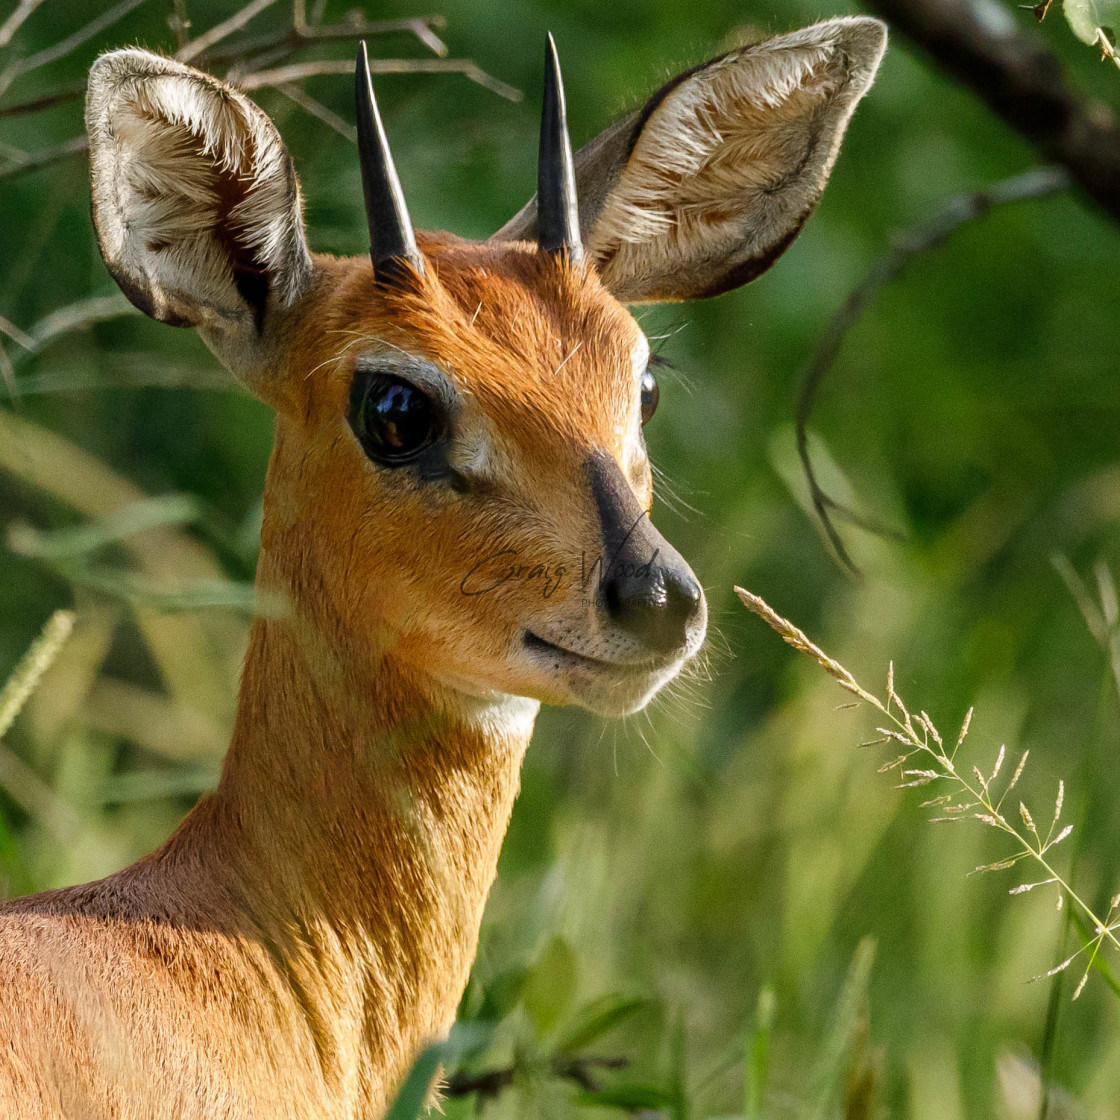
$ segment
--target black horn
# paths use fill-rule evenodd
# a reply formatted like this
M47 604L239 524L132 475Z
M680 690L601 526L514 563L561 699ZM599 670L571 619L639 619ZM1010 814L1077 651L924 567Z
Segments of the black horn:
M549 32L546 41L544 91L539 148L537 208L539 249L551 253L566 252L573 264L583 261L583 248L580 235L576 184L570 140L568 132L563 83L554 39Z
M382 279L391 278L402 262L407 262L419 275L424 273L423 259L418 249L410 217L379 113L372 86L366 42L361 41L356 62L355 87L357 134L364 197L370 234L370 253L375 275Z

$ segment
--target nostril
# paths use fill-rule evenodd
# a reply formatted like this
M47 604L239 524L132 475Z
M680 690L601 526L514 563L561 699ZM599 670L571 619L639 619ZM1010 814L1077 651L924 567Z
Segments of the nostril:
M666 590L673 612L688 620L694 615L702 599L702 589L691 572L670 571L666 575Z
M658 651L669 652L684 645L702 599L701 588L690 571L670 568L648 568L640 574L620 574L608 579L602 590L604 607L614 624Z
M620 578L616 577L610 579L603 588L604 604L609 615L617 620L621 619L625 609L624 598Z

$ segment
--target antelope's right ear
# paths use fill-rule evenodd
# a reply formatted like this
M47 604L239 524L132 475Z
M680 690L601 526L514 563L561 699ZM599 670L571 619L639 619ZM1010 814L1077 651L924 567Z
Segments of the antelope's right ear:
M262 340L268 316L291 306L309 286L313 269L305 238L300 191L292 162L276 129L265 113L245 96L211 76L167 58L134 48L101 55L89 74L85 120L90 142L93 219L103 260L130 301L153 318L172 325L196 327L232 373L251 378L262 359Z
M820 198L853 111L870 86L886 46L886 25L867 17L841 17L731 51L672 78L639 109L586 144L573 158L582 244L607 288L621 301L634 303L693 299L716 295L754 279L769 267L793 241ZM536 240L538 235L536 197L493 236L495 240Z

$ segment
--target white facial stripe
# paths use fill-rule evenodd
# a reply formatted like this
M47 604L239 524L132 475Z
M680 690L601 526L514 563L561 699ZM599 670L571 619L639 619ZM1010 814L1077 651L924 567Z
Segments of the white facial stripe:
M623 465L628 474L637 466L645 461L646 453L639 414L637 420L630 424L624 438L623 445L625 449ZM643 332L639 332L639 336L631 351L634 381L639 385L648 368L651 354L649 342Z
M640 381L648 366L650 358L650 348L648 340L644 334L640 332L639 337L632 350L632 357L635 379Z

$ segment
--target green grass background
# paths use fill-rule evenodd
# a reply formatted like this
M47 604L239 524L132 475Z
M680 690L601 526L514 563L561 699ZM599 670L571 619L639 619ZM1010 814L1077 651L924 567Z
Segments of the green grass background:
M1077 887L1103 908L1120 883L1120 724L1108 664L1051 563L1061 553L1082 573L1120 560L1120 332L1117 229L1072 195L1007 207L964 229L879 294L845 342L812 424L826 485L902 533L901 543L844 530L865 576L853 582L830 559L805 509L792 426L800 371L830 316L899 229L932 216L945 196L1025 170L1034 156L970 95L943 79L897 38L852 126L820 209L782 261L756 284L708 302L641 312L678 372L663 378L660 410L647 431L653 458L694 513L658 504L654 519L693 564L711 598L710 671L620 725L566 709L542 714L490 904L466 1015L505 1013L476 1069L547 1055L588 1001L612 992L646 1002L591 1048L634 1063L602 1080L658 1088L674 1115L885 1116L923 1120L1040 1116L1033 1067L1044 1061L1055 1085L1050 1116L1120 1117L1120 1003L1099 977L1071 1004L1075 976L1029 984L1072 945L1051 893L1007 897L1015 875L966 876L1005 851L981 824L926 825L916 795L896 793L877 752L856 750L873 725L831 681L738 606L733 583L757 590L872 686L895 660L899 692L952 735L969 704L977 707L967 749L989 768L1000 743L1032 752L1022 787L1043 818L1063 777ZM128 315L63 335L31 358L5 342L25 395L0 407L0 521L51 530L80 525L142 495L191 495L199 516L68 560L26 554L42 537L0 554L0 677L14 664L55 607L76 606L77 631L0 754L0 874L8 894L64 884L116 870L167 836L216 773L232 713L246 613L221 605L171 610L151 595L208 579L252 580L259 497L272 433L268 409L234 390L195 336ZM381 77L377 88L416 224L484 238L519 207L534 187L542 35L553 30L563 59L575 143L583 142L669 75L749 33L779 31L859 8L844 1L442 0L448 46L527 94L514 105L456 75ZM0 315L26 330L60 306L116 291L95 250L84 156L0 181ZM366 248L354 148L273 90L261 92L302 173L312 247L347 254ZM80 78L98 50L131 42L173 50L167 3L151 0L65 59L16 81L0 107ZM493 1116L577 1116L591 1108L567 1081L529 1074L488 1108ZM30 152L79 134L80 101L0 121L0 142ZM1085 89L1120 108L1120 76L1073 39L1056 10L1042 29ZM85 1L42 6L0 64L60 40L101 10ZM319 77L306 88L346 120L352 115L348 82ZM194 34L225 18L232 6L186 0ZM375 56L423 55L406 35L370 43ZM366 5L369 18L427 13L402 2ZM280 3L249 28L280 27L289 14Z

